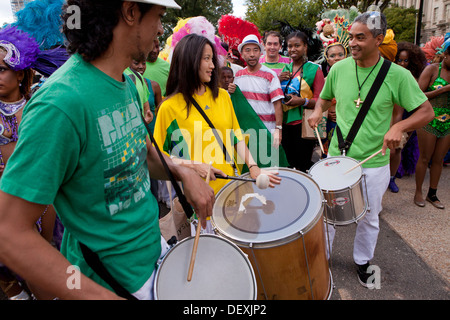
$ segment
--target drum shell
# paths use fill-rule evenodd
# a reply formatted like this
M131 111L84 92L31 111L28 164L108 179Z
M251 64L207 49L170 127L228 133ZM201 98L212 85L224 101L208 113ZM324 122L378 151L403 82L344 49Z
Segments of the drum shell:
M327 299L331 296L332 282L326 255L326 245L323 218L324 202L322 192L316 182L304 173L298 172L298 174L310 180L315 189L320 195L314 218L294 231L270 241L247 241L243 238L234 236L222 230L216 223L214 213L211 221L217 234L231 241L240 247L248 256L256 275L258 292L258 299L300 300ZM285 171L295 172L295 170L284 168L280 168L280 176ZM234 182L230 182L220 193L224 193L224 190ZM220 197L219 193L216 198Z
M313 179L317 178L316 176L323 167L327 162L331 163L340 161L348 167L341 167L339 171L327 171L327 181L324 181L324 177L320 178L316 181L322 190L326 205L324 214L325 222L335 225L342 226L357 222L364 216L368 209L368 205L364 193L363 185L365 182L365 178L361 168L354 169L351 174L356 175L357 179L355 179L346 185L342 183L347 175L343 172L357 164L359 162L352 158L344 156L333 156L321 160L315 163L308 172ZM340 187L336 187L337 180ZM326 182L326 187L322 184Z
M332 191L322 190L326 202L325 209L325 221L328 223L338 225L347 225L359 221L365 214L367 210L367 205L364 196L363 186L362 185L364 176L362 176L358 182L348 188Z
M262 300L266 299L271 300L324 300L330 298L332 281L326 256L326 245L324 233L324 223L318 222L308 233L301 235L299 233L295 240L280 246L260 248L241 248L248 256L257 275L258 300Z

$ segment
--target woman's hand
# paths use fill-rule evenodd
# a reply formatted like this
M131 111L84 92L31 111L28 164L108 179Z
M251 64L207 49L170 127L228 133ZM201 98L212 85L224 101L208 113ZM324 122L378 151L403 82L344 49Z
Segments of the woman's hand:
M274 188L275 186L280 184L282 179L278 176L278 172L268 170L260 169L258 166L254 165L249 169L250 175L252 179L257 179L257 177L261 174L266 174L269 178L269 187Z
M292 98L288 101L287 102L283 101L283 105L284 104L288 106L300 106L304 105L306 100L303 98L296 95L290 94L286 94L286 97L290 97Z

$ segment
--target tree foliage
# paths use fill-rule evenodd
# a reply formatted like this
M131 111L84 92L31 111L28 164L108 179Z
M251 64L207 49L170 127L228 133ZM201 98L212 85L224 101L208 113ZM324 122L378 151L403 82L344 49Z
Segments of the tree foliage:
M172 30L180 19L198 16L203 16L217 28L217 23L221 16L232 13L233 9L232 0L175 0L181 6L182 10L168 9L163 20L164 34L161 40L164 41L172 34Z
M392 28L395 34L395 40L398 42L403 41L414 42L415 36L416 14L419 12L414 7L408 8L402 8L397 6L393 6L384 10L389 27Z
M246 20L253 22L258 27L261 32L271 30L281 30L278 21L286 21L291 25L296 27L300 25L312 28L320 18L322 7L319 1L303 0L305 1L291 0L247 0L246 4L248 8L246 16Z
M389 5L392 1L390 0L319 0L324 8L331 9L335 9L338 7L345 8L349 9L352 5L358 8L360 12L364 12L372 5L377 5L383 13L385 9L387 9Z

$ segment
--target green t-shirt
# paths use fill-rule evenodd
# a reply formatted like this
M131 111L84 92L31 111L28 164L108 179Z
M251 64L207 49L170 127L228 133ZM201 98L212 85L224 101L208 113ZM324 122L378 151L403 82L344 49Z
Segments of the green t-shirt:
M170 64L166 61L160 58L156 58L158 59L153 63L146 61L146 70L143 76L148 79L155 81L160 85L162 96L165 97L166 95L166 86L168 78L170 68Z
M143 76L136 75L130 68L127 68L124 72L124 74L130 77L133 81L139 94L141 101L142 105L149 100L150 94L149 89L143 77Z
M394 103L411 112L427 100L414 78L408 70L393 63L379 91L348 152L348 156L360 161L365 159L382 148L384 137L390 126ZM337 124L341 130L344 140L347 135L359 111L354 101L358 98L358 86L355 71L355 60L350 57L337 63L331 68L320 96L322 99L329 100L336 98L336 114ZM361 89L361 100L364 101L385 59L381 58L378 64ZM380 154L362 165L368 168L380 167L389 164L389 148L385 157ZM329 155L334 156L340 155L336 133L334 133L329 150ZM357 67L358 71L359 83L362 84L371 71L372 67L366 68Z
M97 253L105 266L115 279L131 292L136 292L150 277L161 251L157 201L150 191L150 179L146 159L146 130L139 114L140 102L135 86L127 76L124 82L116 81L77 55L73 55L60 69L56 71L36 93L25 107L22 121L19 130L19 141L1 180L0 190L31 202L42 204L53 204L65 228L61 251L72 264L80 267L81 272L104 286L108 287L87 265L82 256L78 240Z

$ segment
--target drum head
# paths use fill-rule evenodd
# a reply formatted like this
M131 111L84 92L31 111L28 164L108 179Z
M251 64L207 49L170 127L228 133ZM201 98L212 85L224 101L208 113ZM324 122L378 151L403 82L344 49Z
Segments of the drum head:
M323 195L316 182L303 172L285 168L278 168L279 175L282 179L280 185L262 190L257 188L256 184L250 182L234 181L227 184L216 196L216 201L213 209L212 222L218 233L241 245L248 246L252 244L272 243L290 237L301 232L305 233L313 226L321 216Z
M159 300L255 300L257 295L256 280L252 267L246 255L235 245L225 239L214 235L205 234L200 235L191 282L186 281L194 242L194 237L185 239L172 248L164 258L156 273L154 289L155 298Z
M322 190L326 191L333 190L341 190L350 187L358 182L362 175L362 168L358 167L346 174L344 173L359 163L358 161L349 157L337 156L335 157L330 157L319 161L313 165L309 171L309 173L318 184Z

